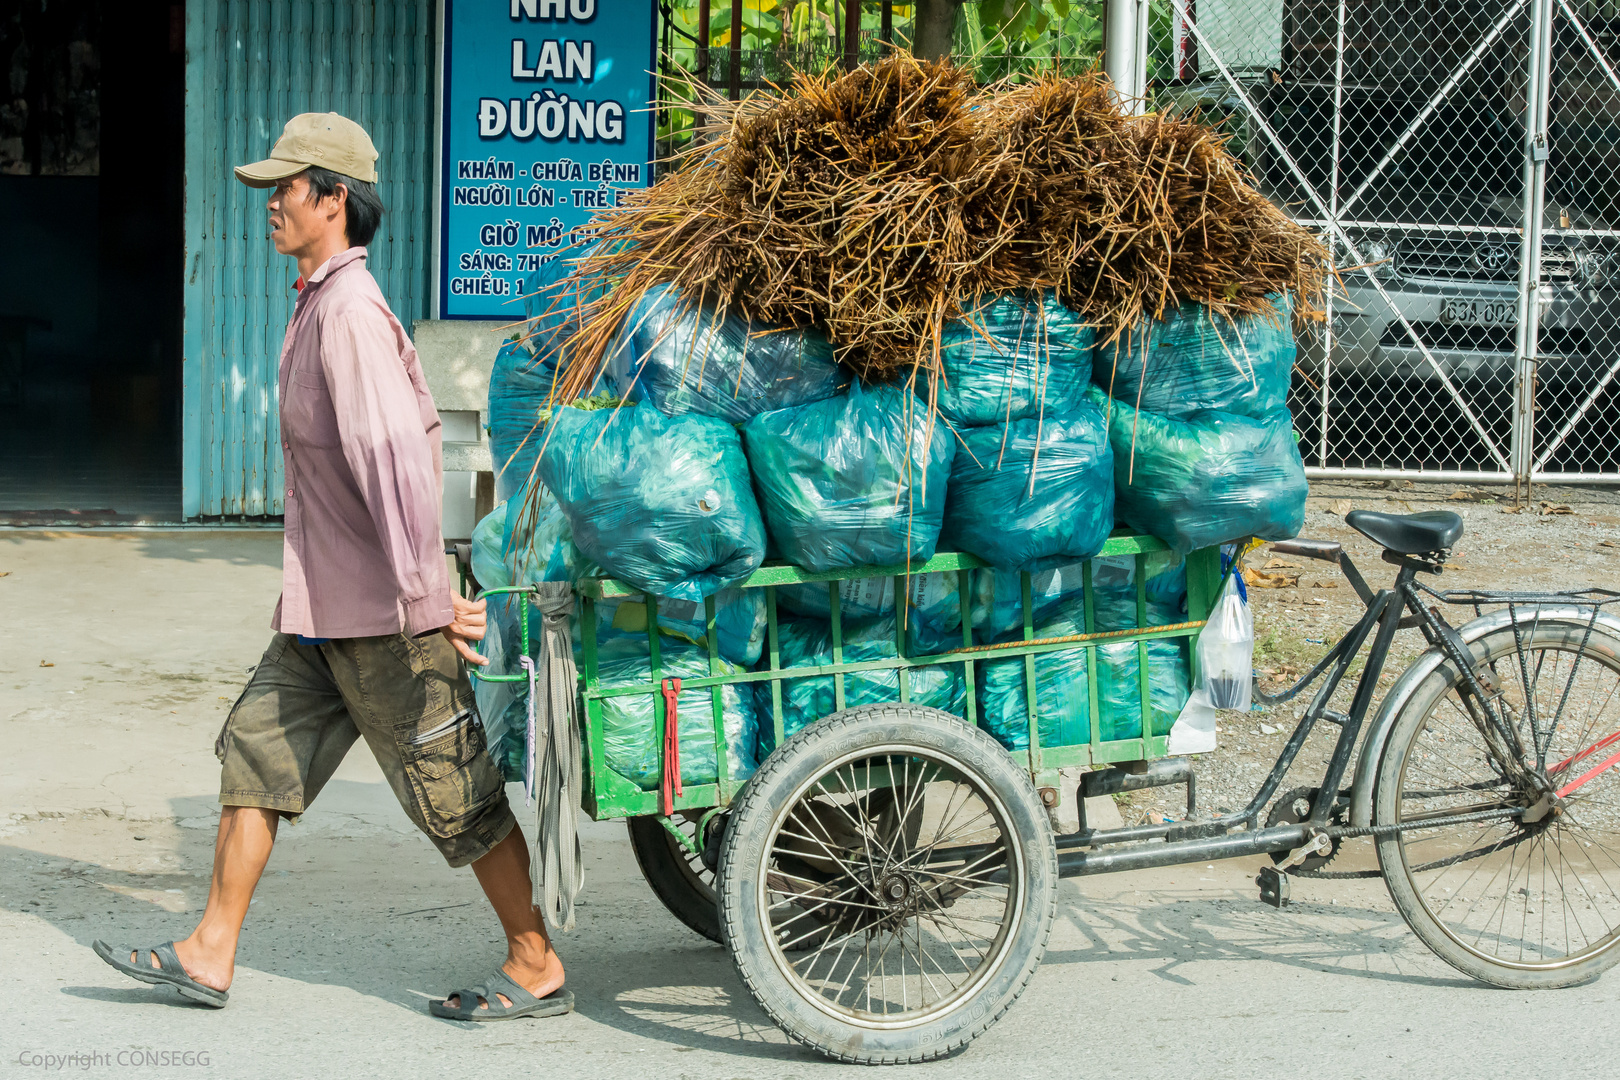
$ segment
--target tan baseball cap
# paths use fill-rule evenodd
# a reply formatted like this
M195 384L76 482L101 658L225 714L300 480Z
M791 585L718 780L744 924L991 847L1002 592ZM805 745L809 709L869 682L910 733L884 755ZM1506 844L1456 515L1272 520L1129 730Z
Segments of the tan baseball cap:
M364 182L377 182L376 161L379 155L369 136L359 124L337 113L303 113L291 119L272 148L268 158L254 163L235 167L235 175L243 183L254 188L270 188L279 180L315 165Z

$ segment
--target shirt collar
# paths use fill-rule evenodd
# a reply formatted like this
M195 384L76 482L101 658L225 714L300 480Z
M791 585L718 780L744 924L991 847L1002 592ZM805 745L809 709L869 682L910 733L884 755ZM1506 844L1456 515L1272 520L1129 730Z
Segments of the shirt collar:
M365 247L351 247L332 256L312 273L307 282L300 278L293 287L301 292L306 286L318 284L332 273L357 260L364 259L367 253Z

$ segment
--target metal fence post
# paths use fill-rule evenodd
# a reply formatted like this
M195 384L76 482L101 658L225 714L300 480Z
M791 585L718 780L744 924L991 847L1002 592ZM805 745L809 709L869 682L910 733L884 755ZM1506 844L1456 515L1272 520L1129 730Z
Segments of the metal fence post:
M1147 30L1149 7L1147 0L1106 0L1105 12L1103 70L1112 82L1126 112L1134 115L1142 112L1146 86L1147 56L1150 36Z
M1551 44L1552 0L1533 0L1529 43L1525 117L1523 221L1519 269L1518 324L1515 343L1514 384L1514 412L1509 455L1514 477L1516 503L1529 498L1533 454L1535 374L1539 336L1542 231L1543 227L1546 166L1550 153L1548 128L1552 49Z

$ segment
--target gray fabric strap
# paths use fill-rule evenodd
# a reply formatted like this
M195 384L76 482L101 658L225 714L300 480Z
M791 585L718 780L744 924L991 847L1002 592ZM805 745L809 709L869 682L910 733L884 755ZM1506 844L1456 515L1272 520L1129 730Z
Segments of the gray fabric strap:
M542 613L543 625L537 656L531 665L525 657L530 681L528 757L526 768L529 795L536 808L536 831L531 868L533 900L554 930L570 931L575 927L574 902L584 883L578 829L582 779L581 747L577 708L577 670L573 658L570 623L576 600L567 582L540 582L531 601Z

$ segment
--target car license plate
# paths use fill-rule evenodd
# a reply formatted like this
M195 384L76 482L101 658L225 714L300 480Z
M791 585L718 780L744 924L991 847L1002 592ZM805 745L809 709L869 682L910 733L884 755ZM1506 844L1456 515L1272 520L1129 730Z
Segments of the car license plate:
M1510 299L1444 299L1440 316L1443 322L1470 325L1514 325L1517 320L1517 301Z

